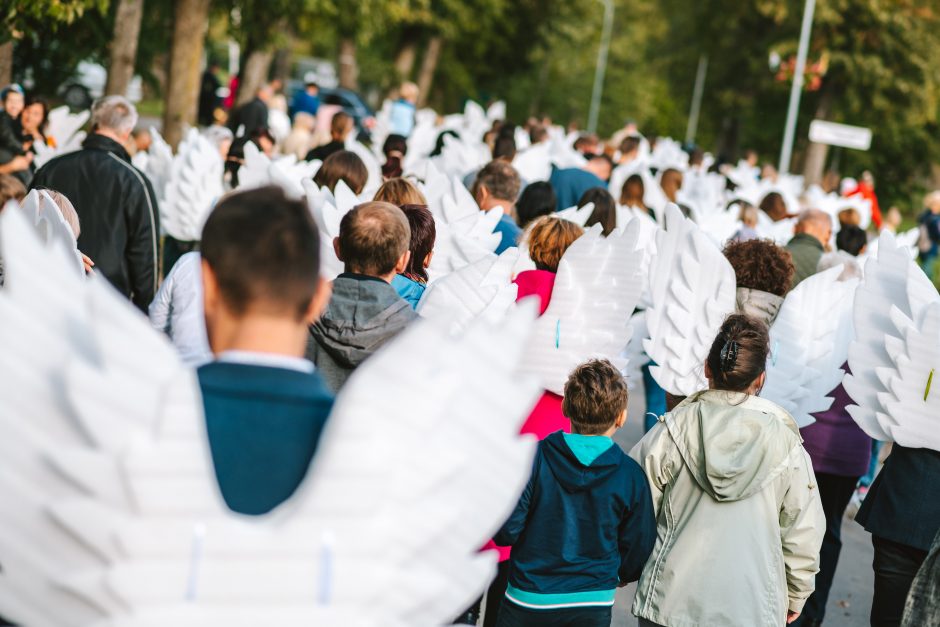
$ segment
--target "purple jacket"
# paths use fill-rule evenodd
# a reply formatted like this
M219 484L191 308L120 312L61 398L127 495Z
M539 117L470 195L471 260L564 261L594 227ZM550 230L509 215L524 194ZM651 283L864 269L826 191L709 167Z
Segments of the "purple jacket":
M860 477L866 474L869 465L871 452L871 438L862 431L845 409L852 401L841 384L830 393L835 400L829 410L814 414L816 422L800 430L804 441L804 447L811 457L815 472L850 477Z

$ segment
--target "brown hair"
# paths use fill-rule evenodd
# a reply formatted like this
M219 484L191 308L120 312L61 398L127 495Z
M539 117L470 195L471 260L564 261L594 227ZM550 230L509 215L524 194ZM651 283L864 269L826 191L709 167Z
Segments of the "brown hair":
M330 130L332 138L344 137L351 128L353 119L350 115L341 111L336 113L335 113L331 120Z
M706 359L711 373L711 381L715 389L739 392L744 392L765 370L769 349L769 334L767 326L758 319L742 314L732 314L724 321Z
M620 198L620 204L627 206L634 206L645 209L646 207L644 202L645 184L641 175L637 174L633 174L627 178L622 187ZM637 192L635 195L630 192L635 189Z
M395 205L401 207L405 205L427 205L427 201L424 196L416 186L406 179L402 178L390 178L381 185L374 197L373 201L387 202Z
M765 212L772 220L777 221L786 218L788 211L784 200L781 194L777 192L770 192L759 202L759 208Z
M409 223L401 209L390 203L373 201L358 205L344 215L340 223L339 244L340 255L347 271L370 276L381 277L393 272L400 257L410 248L410 228Z
M570 245L584 233L582 227L570 221L551 216L543 216L535 221L529 229L526 237L530 256L537 269L556 273L561 259Z
M520 191L521 183L519 174L509 163L499 160L490 162L479 171L473 185L472 192L475 199L479 202L480 189L484 186L494 198L515 203Z
M368 179L368 172L360 157L351 151L341 150L328 156L323 162L313 179L316 184L321 187L325 186L332 192L339 180L343 180L355 194L361 193Z
M50 189L45 189L44 191L49 195L58 208L64 219L71 229L77 240L81 232L79 218L74 207L68 198L63 194L57 191Z
M7 174L0 174L0 211L11 200L15 200L18 202L22 202L26 195L26 189L22 182L14 176Z
M403 204L401 208L410 226L410 241L409 248L411 255L404 275L410 279L422 283L426 283L429 277L423 261L433 250L436 238L436 228L433 215L425 205L419 204Z
M599 223L602 227L605 238L616 229L617 221L616 204L611 194L604 187L597 187L586 190L577 203L579 207L583 207L589 203L593 203L594 207L592 214L585 223L585 229Z
M585 435L597 435L602 434L615 424L619 416L627 409L628 399L628 390L622 374L607 360L592 360L578 366L570 375L564 387L564 395L562 405L563 414L571 421L573 432Z
M790 289L795 270L790 251L769 240L752 239L747 241L732 241L725 245L723 252L735 272L737 287L767 292L781 297L785 296Z

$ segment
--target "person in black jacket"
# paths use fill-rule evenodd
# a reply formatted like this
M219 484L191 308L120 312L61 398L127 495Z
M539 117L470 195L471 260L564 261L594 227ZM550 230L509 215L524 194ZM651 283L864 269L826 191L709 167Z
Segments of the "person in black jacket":
M156 292L159 268L159 213L156 198L149 179L133 166L124 147L138 119L135 107L122 96L108 96L95 102L92 108L92 132L83 143L83 149L54 158L38 171L32 182L32 188L48 188L62 193L73 203L83 227L78 242L80 249L95 261L96 271L102 274L140 309L146 311Z
M268 83L258 89L254 98L237 108L232 114L227 124L236 136L236 140L244 138L243 144L256 130L268 127L268 103L274 95L274 90ZM239 128L243 126L241 134Z

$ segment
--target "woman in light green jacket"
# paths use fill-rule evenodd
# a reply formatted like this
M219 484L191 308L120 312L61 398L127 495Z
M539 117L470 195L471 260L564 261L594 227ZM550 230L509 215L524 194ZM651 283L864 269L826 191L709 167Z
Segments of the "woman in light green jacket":
M633 607L641 626L690 627L780 627L796 619L814 588L821 544L826 526L812 467L793 418L782 408L757 396L763 386L769 341L767 328L762 322L744 315L732 315L724 322L706 360L705 369L710 389L694 394L664 416L630 454L644 468L650 483L659 526L655 549L640 578Z

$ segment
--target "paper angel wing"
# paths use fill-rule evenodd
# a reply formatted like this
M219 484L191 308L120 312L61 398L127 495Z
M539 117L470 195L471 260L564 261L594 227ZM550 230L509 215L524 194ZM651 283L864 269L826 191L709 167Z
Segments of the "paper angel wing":
M517 295L517 286L511 282L512 271L520 252L518 248L509 248L498 257L491 253L445 276L429 285L417 307L417 312L424 318L439 320L455 331L463 329L478 317L493 322L499 319L512 307Z
M318 229L320 240L320 275L330 281L334 280L338 275L344 271L344 265L336 255L333 243L334 238L338 236L341 220L345 212L338 209L335 204L337 201L327 187L318 188L316 184L310 179L304 179L302 185L306 194L307 203ZM339 183L336 187L337 191L341 189ZM348 202L344 201L344 206L348 206Z
M650 368L651 374L666 391L677 396L688 396L706 387L703 364L724 319L735 310L736 279L732 267L717 246L690 220L686 219L674 203L666 206L666 229L657 233L655 255L650 266L649 282L651 303L646 315L649 337L644 343L647 354L656 365Z
M522 178L528 182L547 181L551 174L552 165L551 154L551 144L547 142L543 142L532 146L518 153L513 161L512 165L519 173Z
M36 142L33 146L36 154L33 162L36 168L40 168L51 159L59 155L79 150L86 136L85 132L81 130L90 116L90 111L85 111L75 114L71 114L68 106L61 106L49 111L46 132L46 136L52 140L53 145L48 145L43 142Z
M21 207L15 209L23 211L47 248L60 247L70 259L70 267L78 272L79 277L84 275L84 266L81 255L77 248L77 242L74 232L71 227L65 220L61 212L52 197L44 190L32 190L25 198Z
M555 217L567 220L584 227L587 221L593 213L594 207L594 203L588 203L582 207L573 206L555 213Z
M271 159L266 156L254 143L249 141L244 146L244 163L239 167L238 174L239 189L246 189L260 187L271 183L271 179L269 170L271 165Z
M358 155L366 167L367 173L367 180L363 190L371 198L382 184L383 180L381 169L381 165L375 154L350 134L345 143L346 149Z
M642 292L642 279L640 269L642 253L637 247L639 224L630 223L624 231L615 231L605 238L598 224L591 228L568 248L559 265L550 303L542 316L537 320L535 330L527 346L523 365L525 371L537 375L546 390L561 395L568 376L578 365L591 358L608 358L623 370L627 366L620 356L631 336L629 321Z
M885 441L896 441L907 446L936 448L937 442L907 437L913 433L920 433L925 423L936 430L936 423L930 423L922 412L936 390L931 391L933 365L928 351L935 350L937 338L929 339L931 322L926 313L940 299L935 288L912 259L906 247L898 244L893 235L883 231L878 242L877 255L867 261L862 282L856 293L854 305L854 321L856 337L849 347L848 358L851 373L846 375L843 384L855 404L848 407L848 412L864 431L874 438ZM909 345L918 338L927 344L922 347ZM912 391L916 388L922 393L919 402Z
M145 164L146 168L144 172L150 180L159 204L164 201L166 194L166 187L170 179L174 160L172 149L155 128L151 127L150 131L152 139Z
M778 404L791 414L801 429L816 421L811 414L829 409L833 401L829 395L842 381L844 375L843 364L847 361L849 344L853 338L852 301L858 284L858 280L838 281L843 269L841 265L808 277L788 294L770 330L770 355L766 371L766 382L760 395Z
M181 241L196 241L200 239L202 227L215 203L224 193L222 180L224 163L217 149L195 129L190 129L180 145L172 166L169 180L166 186L165 199L160 205L162 223L166 233Z
M0 420L5 471L0 474L0 555L0 614L31 627L197 625L258 625L275 618L278 625L372 626L441 625L478 598L495 572L495 556L478 551L510 513L530 473L534 442L517 434L538 393L537 385L515 374L533 313L519 310L495 328L479 325L456 337L430 322L415 324L355 372L334 407L306 481L290 500L265 517L244 518L225 511L216 485L193 373L181 369L173 348L102 279L85 282L60 270L65 260L41 249L19 213L3 212L0 228L10 282L0 293L0 375ZM426 393L413 397L409 383L415 374L428 384Z

